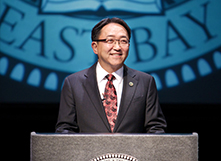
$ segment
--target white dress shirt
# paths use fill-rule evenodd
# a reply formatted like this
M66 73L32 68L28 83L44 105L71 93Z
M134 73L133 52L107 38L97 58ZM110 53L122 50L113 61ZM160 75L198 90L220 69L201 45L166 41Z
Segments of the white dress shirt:
M112 74L114 75L116 79L113 80L113 83L116 90L117 96L117 113L119 112L120 102L121 102L121 98L123 87L123 71L124 67L123 66L115 72L111 73ZM109 73L102 68L99 62L98 61L96 68L96 76L99 90L101 98L102 100L103 98L103 96L105 89L106 84L108 80L104 77L108 74L111 74Z

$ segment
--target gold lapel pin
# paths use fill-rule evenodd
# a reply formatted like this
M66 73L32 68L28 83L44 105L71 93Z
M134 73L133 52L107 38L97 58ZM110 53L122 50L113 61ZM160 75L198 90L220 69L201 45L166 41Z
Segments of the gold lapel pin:
M134 85L133 82L129 82L129 86L132 87Z

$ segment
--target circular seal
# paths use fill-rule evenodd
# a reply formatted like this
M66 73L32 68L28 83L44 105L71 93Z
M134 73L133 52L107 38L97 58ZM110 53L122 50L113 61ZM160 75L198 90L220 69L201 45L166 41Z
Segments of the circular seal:
M90 34L92 27L96 24L98 19L115 16L126 19L131 28L132 33L130 49L130 53L126 61L126 65L134 69L149 73L155 78L157 89L163 91L195 81L199 81L204 77L221 70L221 29L220 31L221 20L218 16L221 11L220 9L221 1L205 0L199 1L179 0L167 1L153 0L149 1L139 0L121 0L117 1L105 0L92 0L87 2L76 0L62 1L54 2L54 0L22 0L18 1L14 0L9 1L1 0L0 6L3 6L0 25L0 31L1 35L0 42L0 76L43 90L47 90L60 93L65 77L70 74L84 69L94 64L97 60L96 55L92 53L90 45ZM129 86L134 86L131 82Z
M126 154L116 153L107 153L109 154L105 154L94 158L90 161L109 161L111 158L111 161L137 161L139 160L134 157Z

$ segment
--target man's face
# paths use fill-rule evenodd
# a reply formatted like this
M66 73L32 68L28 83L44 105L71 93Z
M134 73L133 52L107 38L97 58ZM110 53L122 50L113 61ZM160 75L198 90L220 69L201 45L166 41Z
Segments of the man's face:
M99 59L98 60L102 67L103 68L108 72L110 73L114 72L123 66L124 62L126 59L128 55L129 49L129 44L127 45L119 44L119 41L114 42L116 43L110 44L106 42L94 42L96 41L92 42L92 47L95 54L97 54ZM119 40L123 38L125 39L126 37L129 41L128 33L127 35L127 30L122 26L120 24L114 23L110 23L102 28L98 39L105 39L109 38L113 40Z

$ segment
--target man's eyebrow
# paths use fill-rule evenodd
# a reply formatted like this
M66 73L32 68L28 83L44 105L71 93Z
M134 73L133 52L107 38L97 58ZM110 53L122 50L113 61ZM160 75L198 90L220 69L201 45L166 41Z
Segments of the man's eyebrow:
M114 35L107 35L107 37L117 37ZM123 35L121 36L119 37L121 38L126 38L128 37Z
M115 37L115 35L107 35L107 37Z

